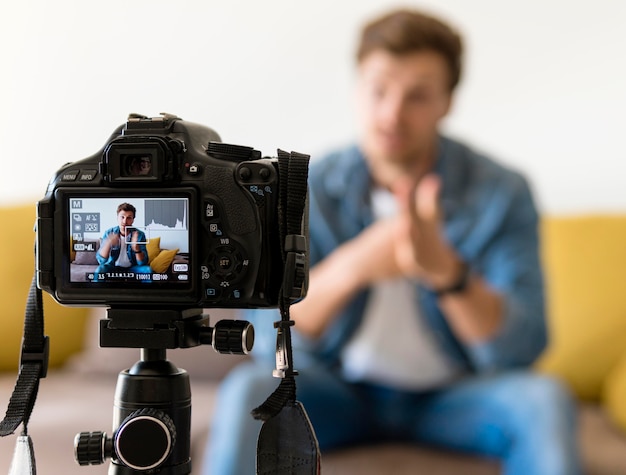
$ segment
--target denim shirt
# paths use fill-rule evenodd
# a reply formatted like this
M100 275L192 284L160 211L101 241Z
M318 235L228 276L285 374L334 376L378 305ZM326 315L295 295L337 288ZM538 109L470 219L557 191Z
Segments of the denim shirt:
M146 244L139 244L140 251L144 253L144 259L139 263L136 258L136 253L132 250L131 243L127 242L127 254L132 266L141 265L146 265L148 262L148 256ZM112 247L108 258L103 258L97 251L96 256L99 264L115 264L119 257L121 251L121 247ZM115 226L105 231L102 238L103 241L111 232L120 236L121 231L119 226ZM146 242L146 235L140 230L136 229L138 236L138 242Z
M539 258L538 215L527 181L520 175L455 141L441 136L438 157L434 170L442 179L441 201L443 209L445 237L468 266L503 296L503 322L498 332L490 339L479 343L467 344L455 337L439 307L436 296L428 288L418 285L418 303L439 344L460 366L471 372L487 372L530 365L546 345L543 280ZM312 163L309 176L310 213L309 218L311 267L340 245L352 239L373 222L370 200L371 176L363 155L355 145ZM312 340L297 334L296 324L293 339L295 368L321 362L331 366L340 364L341 351L362 321L369 291L358 293L318 339ZM271 322L278 319L278 314L268 315L268 310L252 310L244 315L257 327L257 341L253 352L268 357L274 355L275 337Z

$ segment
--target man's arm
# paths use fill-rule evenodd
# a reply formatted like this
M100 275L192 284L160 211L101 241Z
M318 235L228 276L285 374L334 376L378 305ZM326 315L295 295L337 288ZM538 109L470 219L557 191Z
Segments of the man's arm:
M97 259L101 264L105 262L110 256L112 247L116 245L119 246L120 239L118 234L109 229L105 234L101 240L101 244L99 249L96 255Z
M309 287L306 298L291 307L291 315L296 323L299 332L311 338L316 338L320 336L346 304L350 302L356 293L376 282L397 275L399 271L394 259L393 241L394 227L391 220L382 220L375 223L351 240L338 247L310 270Z
M138 265L146 265L148 262L148 257L147 250L144 244L139 244L139 241L145 242L145 234L140 236L139 231L135 230L132 234L131 239L131 249L134 254L136 261Z
M401 211L396 238L396 257L404 275L414 277L436 292L445 289L451 289L458 283L466 279L460 291L443 293L439 298L439 305L455 335L464 343L478 343L489 339L499 330L502 320L503 296L493 289L479 276L471 274L465 275L469 270L458 254L446 241L443 235L443 219L439 198L441 183L439 177L431 174L424 176L416 186L407 180L397 183L394 191L401 207Z
M529 363L545 345L541 270L537 261L536 216L528 190L523 183L511 182L511 186L520 190L511 190L511 214L507 216L507 223L481 259L479 270L475 262L465 288L460 292L438 296L437 304L454 334L466 347L477 368L509 367ZM460 256L444 238L442 217L438 201L439 187L438 178L430 176L417 189L409 185L406 190L394 190L404 212L395 218L376 222L352 240L341 245L311 269L308 297L291 308L299 332L313 339L320 337L346 305L362 290L381 280L401 276L408 277L435 291L447 288L457 282L464 266Z
M470 275L466 287L463 291L444 295L439 298L439 305L455 335L462 341L469 344L484 342L494 336L498 331L502 323L503 296L498 292L490 287L480 276Z
M546 339L543 299L543 283L538 255L537 215L527 183L521 177L511 176L501 185L505 191L498 201L492 201L493 209L487 207L482 211L499 217L483 247L479 262L473 262L474 270L482 273L470 275L466 288L459 292L447 293L438 297L438 306L453 332L466 347L476 368L486 370L531 364L545 345ZM400 190L396 195L407 204L402 212L405 218L398 234L398 264L402 266L404 275L412 275L435 291L449 288L457 282L464 266L458 254L447 242L442 231L442 220L438 197L440 183L437 177L432 175L424 178L417 187L408 192Z
M419 211L408 206L409 195L414 196L415 188L401 189L396 191L397 200L406 202L401 215L395 218L377 221L353 239L340 246L311 269L307 297L292 307L291 313L299 331L308 337L315 338L319 337L344 307L351 301L355 294L380 281L404 275L422 282L425 286L436 289L447 288L457 281L464 265L454 250L446 244L442 235L440 214L433 215L426 205L437 206L438 184L426 181L421 193ZM471 275L466 288L460 293L444 295L440 299L440 305L451 327L459 339L466 343L480 342L489 338L498 330L502 315L502 297L477 275ZM418 211L424 216L410 216Z

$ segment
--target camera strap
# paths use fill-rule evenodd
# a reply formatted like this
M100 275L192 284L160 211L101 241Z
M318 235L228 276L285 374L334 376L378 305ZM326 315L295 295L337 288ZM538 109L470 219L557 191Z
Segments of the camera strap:
M13 461L10 472L11 475L24 474L34 475L36 472L34 454L32 442L28 433L27 426L34 406L38 391L40 379L47 375L49 348L49 338L44 335L44 326L42 292L36 285L36 276L34 276L30 288L26 306L23 337L18 377L4 418L0 423L0 436L12 435L21 423L23 426L22 435L18 437Z
M257 474L319 474L321 469L319 446L312 425L301 403L296 400L296 387L295 378L297 371L293 368L291 333L291 328L294 324L290 316L290 305L305 294L308 275L308 257L306 237L302 233L303 218L306 212L309 156L295 152L289 153L278 150L279 182L279 200L278 209L280 238L284 244L283 259L285 273L279 299L280 320L273 325L277 328L276 365L273 375L281 379L279 386L262 405L251 411L254 418L264 421L257 444Z

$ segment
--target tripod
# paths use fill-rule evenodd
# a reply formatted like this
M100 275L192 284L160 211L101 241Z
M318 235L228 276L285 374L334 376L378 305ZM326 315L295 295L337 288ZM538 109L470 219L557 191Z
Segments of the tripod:
M100 322L100 346L141 348L141 359L130 368L119 373L114 400L113 435L109 437L105 432L82 432L75 437L75 458L80 465L100 464L110 457L109 475L131 475L153 471L166 475L185 475L191 473L190 441L191 419L191 395L189 374L166 359L166 349L193 347L202 344L210 344L219 353L246 354L252 349L255 331L250 323L239 320L220 320L213 328L209 326L209 317L202 315L202 309L176 310L118 310L109 309L107 319Z

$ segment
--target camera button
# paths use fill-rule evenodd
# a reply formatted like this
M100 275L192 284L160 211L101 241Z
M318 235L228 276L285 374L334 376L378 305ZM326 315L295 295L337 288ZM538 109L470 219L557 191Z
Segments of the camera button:
M200 164L196 163L186 163L185 165L187 173L192 176L198 176L202 174L202 167Z
M265 181L269 180L270 177L271 179L271 172L268 168L264 167L260 169L259 174L261 178Z
M208 287L206 288L205 289L205 294L208 299L216 299L220 297L221 291L219 288L212 287Z
M226 254L224 254L218 257L218 266L221 272L227 273L232 269L233 265L233 262L232 257Z
M252 171L247 167L242 167L238 170L239 176L239 178L243 181L247 181L251 179L252 175Z
M98 173L97 170L93 169L87 169L85 170L81 170L79 177L79 181L93 181L96 177Z
M211 200L205 200L204 207L204 217L207 219L213 219L218 217L218 208L215 202Z
M75 181L78 176L79 170L73 169L75 170L69 170L63 173L61 177L61 181L66 182L68 182Z

